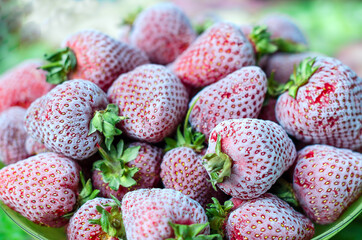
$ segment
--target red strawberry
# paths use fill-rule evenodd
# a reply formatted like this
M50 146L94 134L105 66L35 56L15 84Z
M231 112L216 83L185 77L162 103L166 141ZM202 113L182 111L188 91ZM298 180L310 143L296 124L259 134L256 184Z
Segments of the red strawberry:
M175 237L175 233L171 226L171 225L175 224L190 225L190 227L195 224L203 224L205 228L201 231L204 235L209 233L208 220L204 210L199 203L177 191L170 189L139 189L126 194L122 200L122 206L123 222L126 230L127 240L143 240L166 239Z
M22 215L35 223L52 227L60 227L66 224L68 220L62 216L72 211L77 202L79 179L79 167L74 161L55 153L43 153L4 167L0 171L0 200L5 204Z
M218 124L212 131L210 135L208 149L204 158L208 161L204 164L211 177L211 181L227 194L236 197L243 199L248 199L255 198L266 192L276 181L294 162L296 155L295 147L292 141L281 127L273 122L256 119L246 119L236 119L224 121Z
M70 220L67 229L67 238L73 240L96 239L105 239L112 240L125 239L125 233L122 222L122 216L120 207L120 203L116 203L114 199L99 198L95 198L86 202L85 204L80 207Z
M336 221L341 214L346 210L349 205L360 197L362 193L362 154L346 149L339 149L331 146L323 145L312 145L304 148L298 152L297 162L294 172L293 189L300 204L307 216L318 224L328 224Z
M62 44L65 49L61 50L53 55L47 56L47 60L52 63L41 67L49 72L47 76L47 81L56 84L60 83L68 79L86 79L98 85L102 90L106 91L117 77L121 74L130 71L138 66L149 62L146 55L141 51L124 43L120 42L101 32L93 30L83 30L68 37Z
M162 65L147 64L139 67L128 73L121 75L113 84L108 92L108 98L110 102L119 106L120 114L129 117L121 123L121 129L131 138L152 143L159 142L176 130L177 125L181 122L187 110L188 98L187 90L176 76L170 71Z
M94 164L95 170L92 176L93 185L95 188L100 190L100 196L111 198L111 194L120 200L128 192L136 189L157 187L160 181L160 163L162 159L162 149L159 148L146 143L136 142L130 144L127 148L124 149L122 139L118 144L117 149L115 148L111 149L111 153L109 154L100 149L107 161L99 161Z
M307 143L326 144L342 148L359 149L362 145L362 79L357 76L351 69L335 59L326 57L317 57L316 60L308 58L302 62L296 71L291 77L291 81L286 84L290 92L283 93L278 99L276 106L276 116L278 121L288 133L297 139Z
M245 66L254 65L255 61L252 47L250 43L238 27L230 23L222 22L215 24L209 28L192 43L181 55L177 57L171 67L172 69L181 80L182 82L195 87L202 87L218 81L227 75Z
M267 193L257 198L247 201L243 203L235 210L230 213L226 221L225 226L227 238L231 240L254 239L296 239L304 240L311 239L314 234L314 227L312 222L302 214L296 211L285 202L272 194Z
M255 118L257 117L262 106L267 88L267 80L263 71L259 67L253 66L248 67L244 67L230 74L221 80L204 88L190 101L193 103L194 99L198 99L190 114L190 124L195 130L204 134L207 140L211 131L217 124L225 120L247 118Z
M94 154L97 150L96 144L101 143L103 137L98 131L89 135L90 129L90 122L96 110L104 109L108 102L105 93L95 84L85 80L73 80L62 83L56 87L46 95L36 100L29 108L26 115L26 126L28 134L37 141L43 143L48 149L53 151L75 159L82 160L87 158Z
M186 147L178 147L169 151L164 155L161 166L161 174L162 181L166 188L174 189L195 200L201 204L204 208L210 201L212 196L216 195L216 191L213 189L212 185L208 180L208 174L202 163L202 159L203 155L195 152L192 148Z
M175 58L179 55L193 42L196 37L196 34L191 25L190 21L180 8L171 3L159 3L141 12L136 19L133 25L131 34L130 35L130 43L145 51L151 62L159 64L167 64L175 60Z
M11 164L29 157L25 149L25 143L27 136L27 134L24 123L24 118L26 111L26 109L19 107L11 107L6 110L0 113L0 160L6 164Z
M41 66L42 62L39 60L28 60L9 70L0 76L0 112L12 106L18 106L26 108L35 100L48 92L52 87L52 85L46 82L46 72L37 68Z

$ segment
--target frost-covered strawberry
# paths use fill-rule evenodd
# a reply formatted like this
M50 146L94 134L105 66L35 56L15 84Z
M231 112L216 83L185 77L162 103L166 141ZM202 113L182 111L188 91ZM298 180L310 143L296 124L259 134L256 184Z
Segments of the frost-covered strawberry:
M103 141L103 136L98 132L90 133L90 123L96 111L105 109L108 103L106 95L98 86L91 82L84 80L72 80L59 85L53 89L46 95L38 99L29 107L27 111L25 124L29 135L46 146L50 150L78 160L82 160L87 158L97 152L97 145Z
M111 194L121 201L122 198L127 192L142 188L150 188L157 187L160 181L160 164L162 160L162 149L146 143L138 142L132 143L125 147L122 139L115 147L111 147L111 152L109 152L100 147L100 151L104 159L99 161L95 162L92 177L93 185L95 188L100 190L100 196L111 198Z
M237 26L231 23L223 22L219 22L210 27L201 35L172 63L171 68L181 80L184 83L194 87L204 87L221 79L227 75L245 66L255 65L254 53L252 46L248 40Z
M6 205L19 213L28 219L38 224L54 227L60 227L66 224L68 220L62 216L71 212L74 208L77 202L79 182L80 182L79 173L80 168L74 161L61 155L54 153L43 153L26 159L7 166L0 170L0 200Z
M245 118L224 121L218 124L212 131L210 135L208 149L204 157L207 161L205 167L209 173L213 184L217 184L220 189L229 195L243 199L248 199L255 198L266 192L276 181L293 163L296 157L296 150L292 141L282 127L273 122L254 119Z
M25 126L24 118L27 110L21 107L14 106L16 107L11 107L4 111L0 113L0 161L6 164L10 164L26 158L30 156L26 151L25 147L25 143L28 135L26 131Z
M327 57L318 57L315 59L307 59L302 61L295 73L291 77L291 81L285 84L288 92L283 93L278 99L276 106L276 116L278 121L288 133L297 139L307 143L324 144L342 148L357 149L362 146L362 79L355 74L351 69L335 59Z
M26 108L35 100L40 97L47 93L52 87L52 85L46 82L46 72L37 68L42 65L42 61L35 59L27 60L23 62L11 69L6 72L0 76L0 112L12 106L18 106Z
M121 129L130 137L137 140L153 143L162 141L167 136L174 132L186 113L188 101L188 94L186 89L178 78L172 72L162 65L151 64L147 64L136 68L130 72L121 75L112 85L108 91L108 98L110 102L116 104L119 108L120 115L129 117L120 124Z
M312 238L314 234L314 225L307 217L296 211L285 202L272 194L267 193L257 198L243 202L238 208L230 213L225 223L225 227L227 238L231 240L252 239L284 239L307 240Z
M175 60L175 58L179 55L193 42L196 37L196 33L193 29L189 20L182 10L172 3L160 3L144 10L137 17L133 24L129 39L131 44L143 50L148 56L151 62L159 64L167 64Z
M130 192L127 193L122 200L122 207L123 221L126 232L127 240L148 240L173 238L179 234L176 233L186 233L193 229L196 225L199 229L197 233L209 235L208 219L205 212L201 205L195 201L179 192L171 189L158 189L141 189ZM181 227L177 225L187 225L189 230L177 231L173 229ZM177 238L181 239L185 238Z
M116 40L101 32L94 30L83 30L69 36L62 44L63 49L51 55L47 56L47 60L52 63L41 67L49 72L47 75L47 81L54 84L58 84L69 79L86 79L98 85L102 90L106 91L117 77L121 74L132 70L136 67L143 64L149 63L148 59L145 53L138 49Z
M122 221L121 205L113 199L103 198L98 197L88 201L77 210L70 220L67 229L67 238L73 240L96 239L102 239L115 240L124 239L125 233Z
M255 118L257 117L262 106L267 88L267 80L265 74L259 67L253 66L248 67L244 67L230 74L217 82L206 87L197 94L191 101L192 104L197 99L198 99L190 114L190 124L195 130L204 134L207 140L211 131L217 124L225 120L247 118Z
M306 147L299 151L294 171L293 188L297 198L301 206L308 217L319 224L328 224L336 221L341 214L346 210L348 206L361 196L362 192L362 154L346 149L341 149L326 145L312 145Z

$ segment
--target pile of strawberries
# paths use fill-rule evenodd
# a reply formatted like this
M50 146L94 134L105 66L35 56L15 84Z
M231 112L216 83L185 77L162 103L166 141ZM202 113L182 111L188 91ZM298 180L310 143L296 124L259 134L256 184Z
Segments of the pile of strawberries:
M0 158L6 166L0 169L0 201L35 223L51 227L66 226L68 239L125 239L129 240L188 239L311 239L314 234L314 223L327 224L334 222L362 194L362 80L348 67L338 60L319 53L309 52L306 39L296 25L288 18L278 15L267 17L258 26L246 25L240 26L227 22L215 22L200 34L195 31L186 15L172 3L162 3L144 10L136 17L129 32L120 41L94 30L85 30L65 38L61 51L46 56L47 62L29 60L3 74L0 79ZM287 192L288 188L294 203L283 201Z

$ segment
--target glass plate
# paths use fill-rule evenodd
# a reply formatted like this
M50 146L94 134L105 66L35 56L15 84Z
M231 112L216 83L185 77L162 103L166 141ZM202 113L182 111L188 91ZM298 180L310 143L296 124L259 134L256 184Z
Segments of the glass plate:
M60 228L52 228L40 226L28 220L16 212L12 210L6 206L0 201L0 206L9 217L21 228L35 239L44 240L66 240L66 232L64 227ZM339 232L355 219L362 211L362 196L357 201L353 203L341 217L334 223L327 225L315 225L315 235L312 240L325 240L329 239Z

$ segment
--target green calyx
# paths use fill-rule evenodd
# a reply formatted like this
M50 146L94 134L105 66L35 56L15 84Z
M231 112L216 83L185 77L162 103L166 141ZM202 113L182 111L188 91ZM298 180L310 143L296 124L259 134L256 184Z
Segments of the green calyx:
M288 90L290 96L294 98L295 99L299 88L307 83L309 79L315 72L319 67L320 66L313 66L315 62L316 58L311 58L309 57L300 62L300 63L298 67L294 67L294 69L293 73L290 77L290 81L287 82L284 87L285 90Z
M225 177L230 177L231 173L232 162L229 156L221 151L221 137L218 133L217 138L217 140L215 149L215 153L211 153L207 154L203 157L203 160L208 160L203 163L206 170L209 172L210 176L210 181L212 184L215 190L217 190L216 188L216 184L219 183L223 182Z
M303 44L297 43L281 38L275 38L270 41L276 46L277 46L279 52L292 53L304 52L304 51L308 50L307 46Z
M169 225L173 228L174 232L175 238L169 238L165 240L222 240L222 236L218 234L208 235L199 234L209 225L209 223L201 224L193 224L189 225L175 224L169 221Z
M287 83L283 84L278 83L274 79L274 73L272 73L272 76L268 79L268 83L267 96L276 97L288 90L290 96L295 99L299 88L307 83L309 79L315 72L320 66L313 66L315 62L316 58L311 58L309 57L300 62L298 67L294 66L294 70L290 77L290 79Z
M99 151L103 158L103 160L96 161L93 165L94 169L101 171L104 183L108 183L110 188L118 192L120 186L126 187L130 187L137 184L137 183L133 178L135 174L140 170L136 167L130 167L126 164L136 159L139 153L140 146L137 146L125 148L123 140L120 140L115 148L112 144L109 151L104 150L101 146L98 146Z
M275 184L273 185L269 191L278 197L286 202L294 208L295 210L300 211L301 211L299 203L295 195L292 184L282 178L279 178Z
M271 98L275 98L277 97L284 92L285 92L285 88L284 84L282 84L276 81L274 77L275 72L273 71L267 81L267 91L264 103L263 102L263 106L267 105L267 101Z
M273 53L277 51L278 47L272 42L270 37L271 35L267 30L267 26L255 26L249 35L250 40L252 41L255 47L256 53L256 62L258 63L259 61L264 55Z
M77 62L76 57L72 50L71 49L67 47L67 48L60 50L57 52L48 56L49 55L45 55L45 58L49 63L45 65L40 67L40 69L42 69L48 72L46 79L47 82L53 84L59 84L67 80L68 80L67 76L69 72L70 72L74 69L75 69Z
M213 203L208 204L206 209L206 213L208 217L210 224L210 232L214 234L219 234L224 238L225 236L223 227L226 219L229 214L234 206L234 204L230 201L225 201L224 205L221 205L219 201L216 198L212 197Z
M189 118L192 110L198 100L199 99L196 99L191 106L188 111L185 120L183 128L183 135L181 131L181 126L178 126L176 134L176 140L175 140L171 138L165 138L166 146L165 151L168 151L175 148L180 147L187 147L191 148L196 152L202 152L200 151L204 148L205 136L205 135L199 132L193 132L192 128L189 124Z
M116 124L123 120L127 119L127 117L122 116L118 116L119 112L118 106L114 104L109 104L105 110L100 110L95 112L95 114L90 123L89 131L88 135L89 135L97 131L102 132L105 137L105 143L108 150L110 150L112 142L113 142L114 138L114 136L119 135L123 132L120 129L116 128Z
M65 214L63 217L69 219L82 205L88 201L93 199L96 198L100 191L97 189L93 189L92 183L90 179L86 182L84 176L82 172L80 172L80 179L82 186L82 188L78 196L77 202L73 211L73 212Z
M137 9L127 14L125 18L122 21L121 25L124 25L133 26L134 21L135 21L138 16L143 10L143 8L142 7L138 7Z
M203 22L196 24L194 24L194 29L197 35L201 35L204 32L210 27L214 24L215 24L215 20L209 17L210 18L206 18Z
M115 237L121 240L126 240L125 228L123 223L121 209L121 204L119 200L113 196L111 196L112 198L115 202L113 203L109 203L103 206L97 205L99 206L96 206L97 211L102 215L99 219L88 219L89 223L94 224L100 225L103 231L108 235L106 239L110 238L111 237ZM105 207L111 207L111 208L108 212L105 208Z

